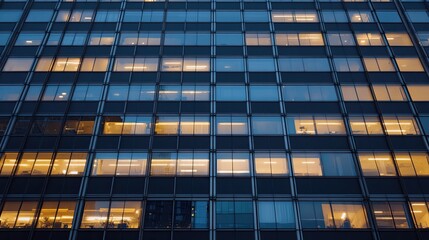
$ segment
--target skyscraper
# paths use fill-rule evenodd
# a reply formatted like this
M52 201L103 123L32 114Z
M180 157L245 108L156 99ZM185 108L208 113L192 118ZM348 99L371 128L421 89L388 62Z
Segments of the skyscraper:
M97 1L1 0L0 9L0 240L405 240L429 240L429 60L429 3L421 0L171 0L101 0Z

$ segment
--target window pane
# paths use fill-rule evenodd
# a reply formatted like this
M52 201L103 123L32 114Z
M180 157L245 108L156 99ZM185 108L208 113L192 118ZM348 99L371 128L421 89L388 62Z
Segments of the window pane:
M217 135L239 135L248 134L247 120L246 117L222 117L218 116L217 118L216 116L216 127L217 127L216 131Z
M256 175L261 176L280 176L287 175L289 171L288 168L287 159L285 154L281 153L255 153L254 162L255 160L255 169Z
M283 125L280 117L252 117L252 130L254 135L282 135L283 131Z
M295 176L322 176L322 168L319 154L293 154L292 157L293 171Z
M249 155L244 153L218 153L217 156L217 175L220 176L248 176L250 175L249 164Z
M384 153L359 153L359 157L360 165L362 169L364 176L396 176L396 171L391 157L390 154Z
M295 218L292 203L290 202L277 201L273 202L263 201L258 201L258 210L259 224L260 228L266 228L270 229L277 228L295 228Z

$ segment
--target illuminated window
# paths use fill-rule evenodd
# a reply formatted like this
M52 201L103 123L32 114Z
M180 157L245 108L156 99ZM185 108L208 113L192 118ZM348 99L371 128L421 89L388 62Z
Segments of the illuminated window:
M401 85L384 85L378 84L372 86L377 101L405 101L408 99L407 98Z
M158 59L156 58L117 58L116 57L113 71L132 72L130 71L137 72L142 72L157 71L158 69Z
M305 229L312 229L325 228L330 229L335 228L339 229L362 228L368 228L367 218L364 206L362 203L354 202L349 202L345 203L340 202L336 203L320 202L301 202L299 203L302 227Z
M119 116L107 116L103 118L103 134L112 134L135 135L141 135L150 134L151 132L152 125L151 121L151 117L139 116L127 116L123 117Z
M164 58L162 61L162 71L174 72L178 72L182 71L187 72L203 72L210 71L210 60L206 58L183 58L185 59L179 58Z
M359 157L360 165L362 169L364 176L397 176L396 172L391 155L387 153L382 153L374 152L372 153L359 153Z
M249 154L247 153L238 153L234 152L236 153L217 153L217 161L216 159L217 167L217 175L220 176L249 176L250 174L249 161Z
M429 156L427 153L411 152L399 153L401 152L397 152L395 153L394 154L394 158L397 165L399 169L399 172L401 176L429 176Z
M429 101L429 85L407 85L408 90L413 101Z
M153 153L151 163L151 176L208 176L209 172L209 158L208 153L186 152L179 152L178 154L174 153Z
M357 33L355 34L358 45L363 46L384 46L384 43L380 34L378 33Z
M75 208L76 202L70 201L44 201L38 219L37 223L36 228L60 228L64 229L71 228L74 215Z
M182 85L181 98L182 101L203 101L210 100L210 87L208 86L188 85Z
M378 117L363 116L361 117L354 116L349 118L350 124L352 131L353 134L358 135L364 135L383 134L383 130L382 126Z
M35 216L37 208L37 202L27 202L29 201L21 202L14 202L8 201L4 203L4 205L0 217L1 225L0 223L0 228L30 228L34 225Z
M115 38L115 37L114 33L110 33L104 32L106 33L98 32L92 32L90 36L88 45L113 45Z
M255 153L254 157L255 167L255 171L257 176L284 176L289 174L289 172L286 155L283 153L265 153L257 152L259 153Z
M386 37L387 40L390 46L413 46L413 44L408 34L406 33L396 33L390 32L392 33L385 33Z
M159 94L158 99L161 101L179 101L180 99L180 92L181 86L163 85L161 85L159 89Z
M52 71L56 72L58 71L62 72L63 71L68 71L72 72L77 71L80 65L81 61L79 58L56 58L55 62L53 66ZM38 69L35 70L38 71Z
M179 133L183 135L194 135L209 134L210 128L210 124L209 117L195 116L183 116L182 114L180 121L180 131Z
M429 218L428 203L426 202L420 202L415 201L411 202L411 207L412 213L414 217L415 224L417 228L429 228Z
M38 153L34 152L36 153L23 153L17 168L16 175L46 175L48 172L51 162L53 153Z
M355 10L353 11L348 11L348 14L351 22L362 23L374 22L374 19L370 11L359 10Z
M307 10L309 11L301 10L296 10L294 11L273 11L272 14L272 21L275 22L295 22L299 23L301 22L305 23L314 22L319 22L319 20L316 11Z
M337 101L337 95L334 86L313 85L305 86L299 86L287 85L283 87L283 93L284 101Z
M33 58L11 58L13 57L9 58L8 59L3 69L4 72L25 72L30 71L32 65L34 60Z
M51 175L56 175L79 176L83 175L84 169L85 169L87 154L85 153L79 153L75 152L71 153L62 153L58 152L55 156L54 162L52 168Z
M123 176L144 176L146 173L147 153L136 153L138 152L130 153L122 152L118 154L116 153L97 153L94 159L92 171L91 175L94 176L112 175Z
M402 72L423 72L424 70L422 65L419 59L417 58L397 58L395 59L399 69Z
M306 117L305 115L301 117L288 117L287 120L288 130L290 134L295 134L304 135L308 134L312 135L316 134L321 135L326 134L330 135L335 134L344 134L346 133L343 121L341 117L319 116L314 117L310 116Z
M276 43L279 46L323 46L324 44L323 38L321 33L289 33L281 34L279 33L275 35Z
M209 117L189 116L181 116L179 123L179 117L158 116L156 119L155 128L155 134L161 134L159 135L168 134L177 134L179 133L183 135L192 134L196 135L205 134L209 134L210 126Z
M9 176L12 172L17 163L18 153L10 152L5 152L7 153L3 153L0 159L0 176Z
M155 127L155 134L162 134L160 135L168 134L172 134L176 135L178 134L179 124L179 117L157 116L159 117L156 118Z
M388 71L389 72L395 71L395 69L392 62L390 58L384 58L378 57L372 58L365 57L363 60L367 71L370 72Z
M35 71L39 72L42 71L46 72L51 70L51 69L53 65L53 58L49 57L43 57L38 59Z
M342 85L341 88L343 95L344 102L345 101L373 101L373 98L369 86L363 85Z
M85 204L84 211L80 228L118 228L122 229L135 228L139 228L141 218L142 210L140 201L86 201Z
M373 211L377 225L380 228L400 229L407 228L411 228L411 223L409 217L407 213L407 207L404 203L400 202L373 202L372 207L373 205Z
M246 45L251 46L269 46L272 44L271 41L271 37L269 33L248 33L244 36L246 36Z
M180 153L179 151L178 155L177 164L177 175L180 176L208 176L209 172L209 157L207 153L197 153L193 152L187 153Z
M80 70L80 71L85 72L104 72L107 70L109 59L107 58L84 58L82 63L82 67Z
M385 116L387 117L383 117L383 124L385 128L386 133L389 135L419 135L420 133L419 129L413 117L399 116Z
M133 33L129 32L125 32L121 34L119 42L119 45L146 45L150 46L155 45L160 45L161 38L161 34L159 33L145 32L138 32Z
M322 176L322 169L321 165L320 156L319 154L293 154L292 159L293 171L295 176Z
M247 119L246 117L232 116L219 116L217 117L216 118L216 134L219 135L248 135Z
M150 167L151 171L151 176L174 176L176 173L177 154L175 153L153 153Z
M258 201L258 213L259 227L263 229L275 229L290 228L294 229L296 227L294 210L292 202L280 201Z
M353 46L355 45L355 41L352 33L328 33L327 36L327 40L330 46Z

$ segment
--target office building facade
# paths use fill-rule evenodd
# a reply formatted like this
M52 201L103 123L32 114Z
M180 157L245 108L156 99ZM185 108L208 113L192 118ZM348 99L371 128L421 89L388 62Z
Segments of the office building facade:
M7 240L323 240L429 240L429 60L429 3L421 0L172 0L168 1L120 0L83 1L79 0L1 0L0 9L0 239Z

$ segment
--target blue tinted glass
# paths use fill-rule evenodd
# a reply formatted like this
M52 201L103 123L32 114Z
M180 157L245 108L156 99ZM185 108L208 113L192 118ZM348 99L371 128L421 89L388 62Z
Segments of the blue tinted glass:
M226 34L217 33L216 36L216 45L219 46L229 46L227 45L234 46L239 46L243 45L243 34L239 33L235 34L236 33L224 33Z
M241 20L241 13L238 11L217 11L216 14L216 22L240 22Z
M266 11L244 11L244 21L247 22L268 22L269 20L268 12Z
M10 33L4 33L0 32L0 46L2 46L6 45L7 42L10 36Z
M29 22L47 22L51 20L53 14L53 10L31 10L27 17L26 21Z
M19 19L21 15L22 11L18 10L0 10L0 22L17 22Z
M274 59L253 59L249 58L248 61L248 71L251 72L268 72L275 71L275 68L274 63L275 65Z
M393 23L401 22L401 20L399 14L395 11L377 11L376 13L380 21L380 22Z
M246 86L216 86L216 100L221 101L244 101L246 100L245 87Z
M215 63L215 67L216 71L223 72L235 72L244 71L244 59L240 58L217 58Z
M0 89L0 101L17 101L19 98L21 94L21 92L23 88L22 86L1 86Z
M251 86L250 89L250 100L253 101L278 101L278 97L277 86Z

